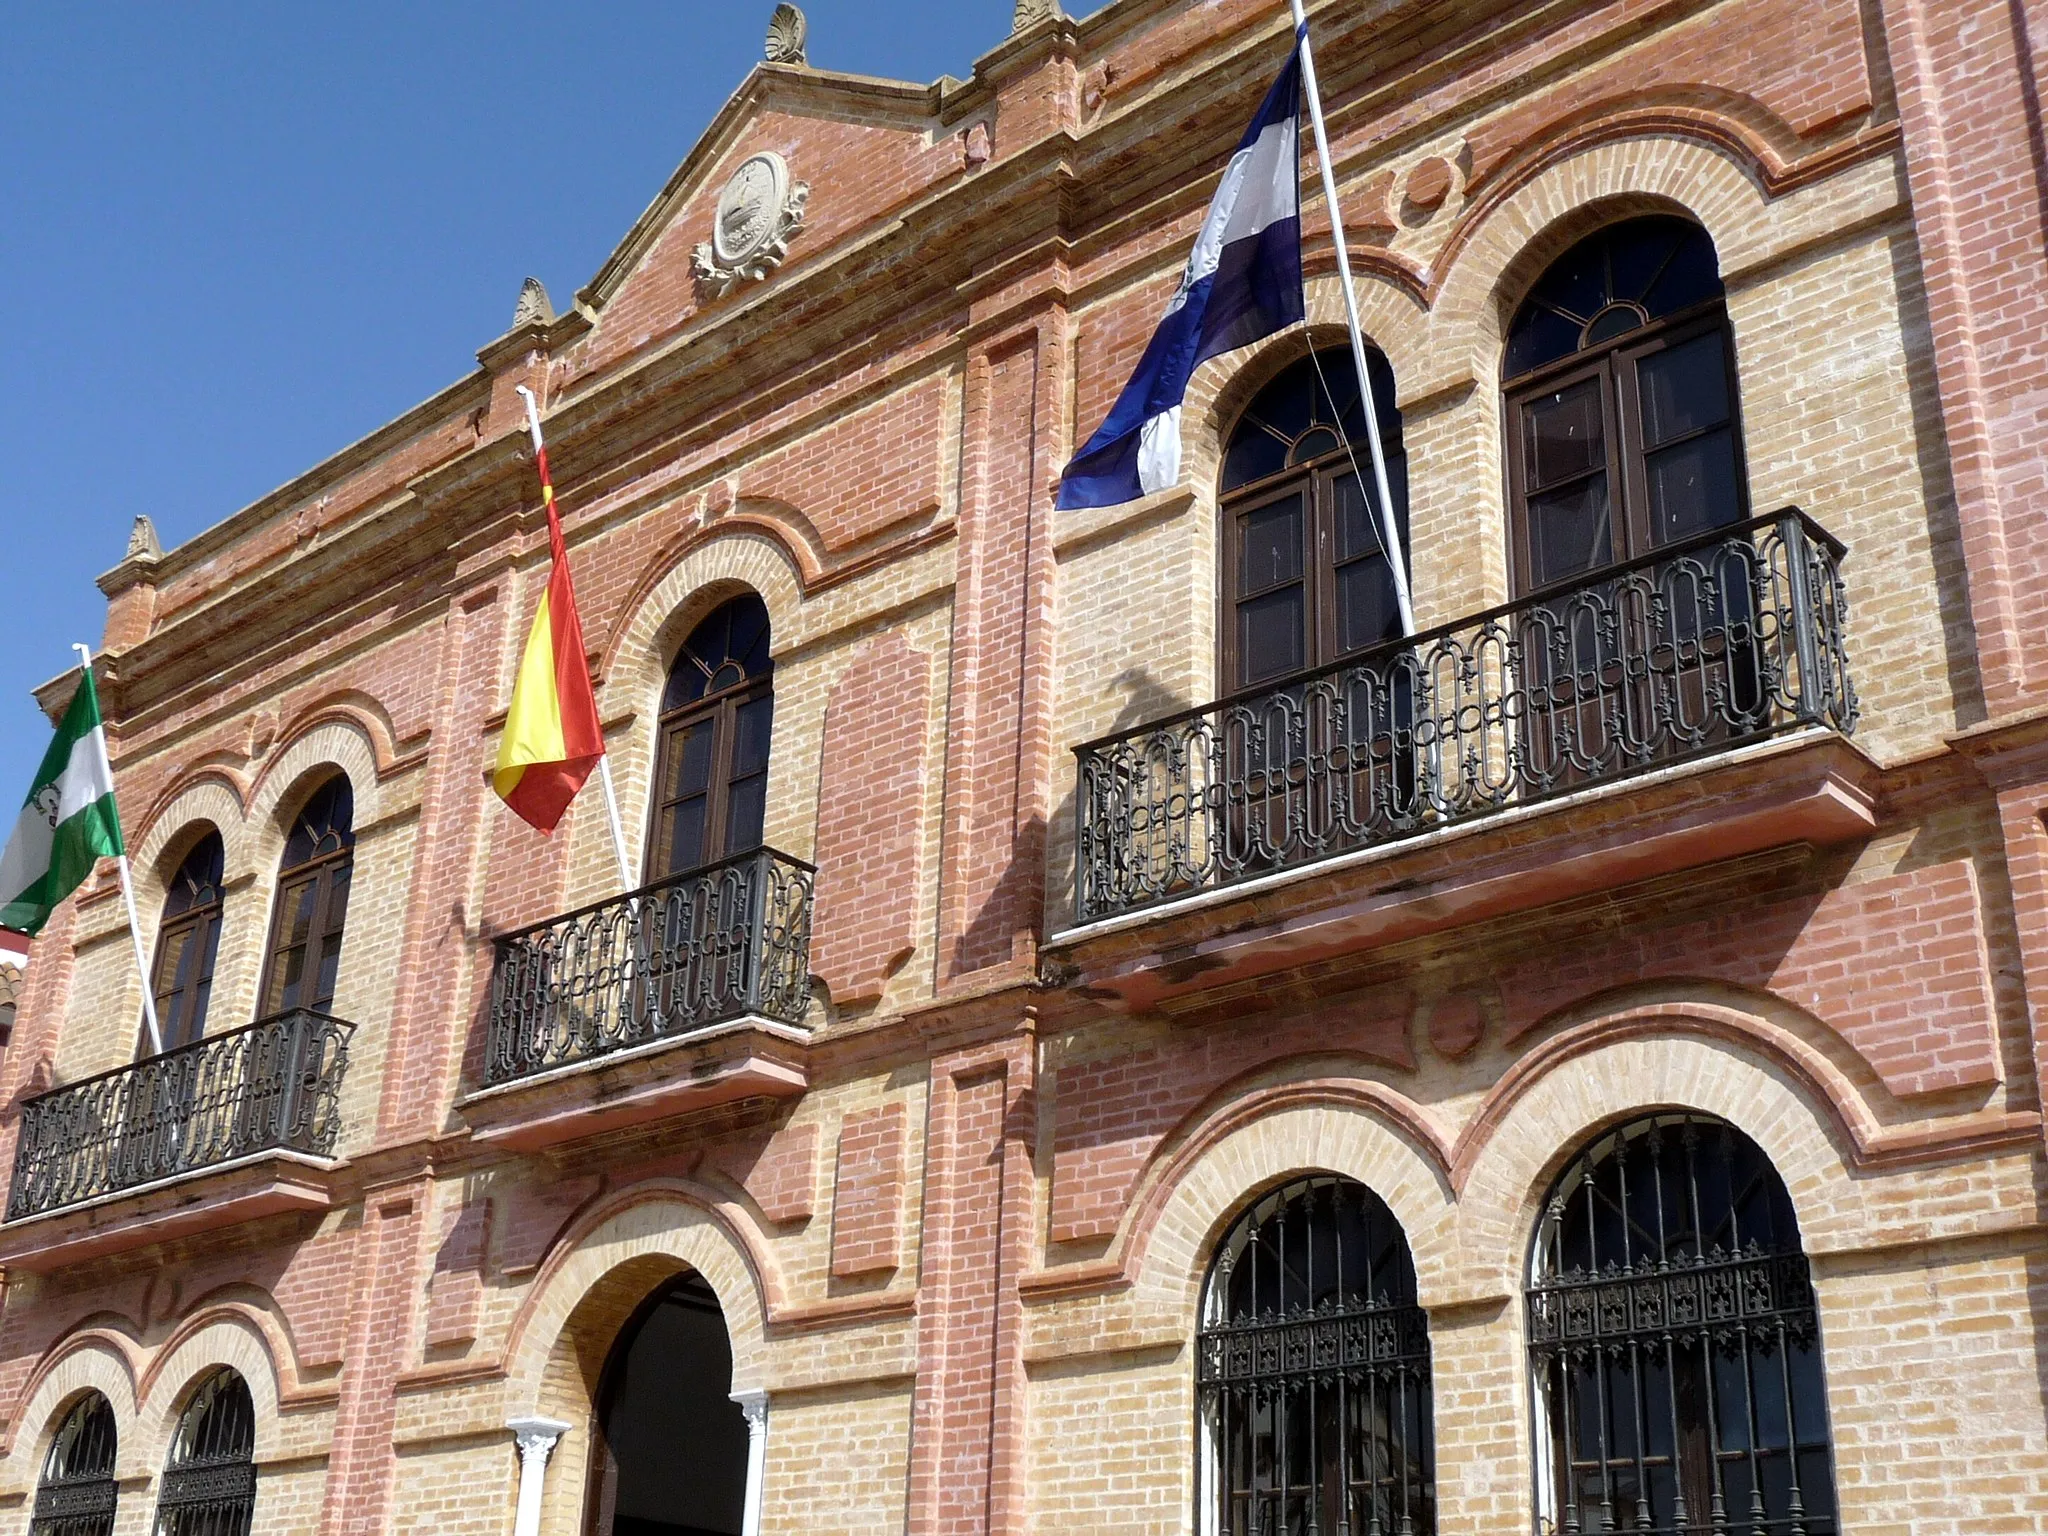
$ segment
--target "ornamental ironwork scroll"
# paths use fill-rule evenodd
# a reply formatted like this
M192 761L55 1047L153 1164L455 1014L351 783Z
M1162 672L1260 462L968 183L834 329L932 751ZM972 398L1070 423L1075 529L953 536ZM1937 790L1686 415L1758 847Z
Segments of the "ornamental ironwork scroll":
M1407 837L1809 726L1852 732L1858 711L1846 664L1843 546L1794 508L1732 526L1320 669L1078 747L1076 920L1088 922Z
M1431 1363L1427 1317L1417 1304L1412 1260L1399 1225L1379 1197L1352 1180L1320 1175L1292 1183L1256 1202L1225 1238L1212 1271L1195 1358L1206 1518L1197 1525L1223 1536L1426 1536L1435 1529Z
M1528 1344L1538 1413L1538 1514L1557 1532L1627 1531L1666 1536L1833 1536L1837 1528L1815 1294L1785 1186L1755 1144L1721 1122L1668 1114L1646 1118L1603 1137L1565 1171L1548 1202L1527 1297Z
M7 1215L15 1220L265 1152L287 1150L323 1157L332 1154L340 1129L339 1099L353 1025L310 1010L296 1009L42 1094L24 1102Z
M764 848L669 878L500 938L493 973L487 1084L495 1085L750 1015L801 1026L809 1003L809 943L813 866Z

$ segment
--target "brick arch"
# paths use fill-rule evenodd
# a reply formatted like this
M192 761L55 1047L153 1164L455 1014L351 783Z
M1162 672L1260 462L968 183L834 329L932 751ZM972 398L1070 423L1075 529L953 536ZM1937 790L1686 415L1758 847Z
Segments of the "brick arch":
M723 1312L733 1358L733 1392L766 1386L765 1320L770 1308L780 1304L781 1286L759 1236L740 1207L681 1181L664 1181L635 1188L595 1209L559 1241L539 1272L512 1327L507 1348L506 1406L513 1413L539 1413L572 1426L547 1480L541 1530L553 1536L580 1531L590 1449L588 1437L597 1381L622 1324L653 1289L681 1271L694 1270L711 1286Z
M136 1344L132 1338L112 1327L94 1327L70 1333L47 1352L26 1385L4 1449L11 1459L17 1460L32 1492L51 1442L63 1416L86 1390L100 1391L112 1405L117 1423L116 1478L146 1475L156 1469L136 1458L138 1413Z
M1776 216L1752 170L1720 145L1667 135L1593 141L1563 154L1529 161L1520 174L1506 175L1463 211L1432 266L1430 349L1434 375L1414 386L1431 393L1466 383L1495 381L1507 322L1529 283L1575 239L1602 223L1638 212L1677 212L1703 225L1716 245L1724 273L1753 265L1797 239L1789 215Z
M508 1401L516 1412L543 1411L551 1365L557 1364L577 1311L607 1277L632 1264L634 1275L661 1270L641 1293L666 1276L690 1268L703 1276L719 1298L733 1347L735 1390L764 1386L768 1364L764 1330L768 1315L782 1304L781 1278L743 1207L681 1180L638 1185L593 1210L557 1241L513 1322L507 1345Z
M218 832L222 840L224 885L254 877L259 871L250 858L243 805L236 788L225 776L207 772L161 805L131 848L131 864L138 915L144 924L145 940L153 943L153 931L171 880L181 862L207 831Z
M226 878L231 880L254 872L247 860L243 831L249 787L243 776L224 766L208 765L180 775L138 820L129 839L138 903L143 904L152 880L157 897L203 825L218 831L223 838Z
M1224 446L1241 410L1285 365L1303 354L1301 332L1292 327L1249 346L1206 361L1191 377L1184 398L1182 418L1183 460L1182 483L1195 488L1197 503L1212 504ZM1380 271L1363 269L1354 262L1354 288L1359 306L1361 331L1368 345L1377 346L1388 359L1400 397L1411 398L1410 382L1428 375L1426 310L1413 288ZM1339 279L1333 275L1304 279L1305 323L1315 348L1348 347L1348 326Z
M720 602L744 589L759 593L769 610L774 651L786 651L794 641L809 579L803 560L788 534L770 523L733 512L709 530L692 530L654 555L635 582L598 666L600 703L603 713L651 708L660 695L671 657L692 626Z
M377 746L372 731L359 715L333 713L310 722L273 750L252 788L247 813L249 852L255 868L266 874L273 873L287 838L289 817L329 773L338 770L349 777L355 805L354 819L358 829L378 820L382 811Z
M1356 1179L1384 1200L1400 1223L1414 1255L1420 1300L1426 1308L1453 1284L1458 1255L1457 1218L1442 1138L1414 1105L1382 1086L1357 1078L1322 1078L1278 1085L1218 1105L1144 1176L1132 1204L1121 1269L1131 1283L1138 1313L1188 1336L1196 1325L1201 1291L1217 1243L1250 1200L1294 1176L1325 1172Z
M256 1423L255 1460L259 1465L302 1450L285 1442L286 1429L280 1415L282 1393L279 1363L287 1348L283 1338L271 1336L276 1324L256 1308L239 1304L218 1304L194 1311L156 1353L140 1382L139 1453L145 1453L148 1471L162 1471L180 1415L204 1377L219 1367L233 1368L247 1383L254 1403Z
M1559 1037L1524 1071L1507 1074L1482 1104L1457 1160L1465 1290L1472 1299L1518 1294L1543 1201L1558 1172L1597 1134L1616 1124L1655 1110L1688 1110L1724 1119L1758 1143L1788 1187L1809 1253L1865 1241L1873 1216L1869 1189L1852 1172L1853 1154L1841 1145L1838 1107L1818 1077L1768 1028L1729 1009L1700 1011L1691 1004L1636 1010L1580 1027L1579 1038Z

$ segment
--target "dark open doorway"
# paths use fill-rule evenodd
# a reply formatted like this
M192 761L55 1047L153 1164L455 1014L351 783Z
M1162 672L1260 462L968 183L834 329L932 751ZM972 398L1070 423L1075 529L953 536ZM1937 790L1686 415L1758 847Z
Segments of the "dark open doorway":
M688 1273L662 1285L645 1300L622 1329L606 1363L599 1389L588 1527L591 1536L738 1536L742 1529L749 1439L743 1412L729 1397L733 1361L723 1315L713 1291L698 1275Z

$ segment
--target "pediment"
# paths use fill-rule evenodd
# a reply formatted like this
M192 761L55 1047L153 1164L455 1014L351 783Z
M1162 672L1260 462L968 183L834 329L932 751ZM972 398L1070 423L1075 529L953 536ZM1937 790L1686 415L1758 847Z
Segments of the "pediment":
M939 127L940 85L924 86L764 62L757 65L577 300L598 322L584 348L579 373L598 368L670 331L703 308L742 298L761 282L805 264L962 170L959 144ZM778 157L790 188L807 186L799 227L765 278L744 274L722 294L720 282L702 280L692 262L695 248L712 242L722 196L736 172L753 161L740 215L767 208L772 222L781 191L759 167L763 158Z

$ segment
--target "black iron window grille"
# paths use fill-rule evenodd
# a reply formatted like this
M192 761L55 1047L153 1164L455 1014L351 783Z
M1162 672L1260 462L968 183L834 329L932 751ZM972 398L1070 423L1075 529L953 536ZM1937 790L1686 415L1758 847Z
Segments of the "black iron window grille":
M494 1085L754 1014L793 1025L802 1025L809 1000L809 945L813 866L764 848L663 880L503 937L496 944L486 1084Z
M340 1131L340 1093L353 1025L301 1008L49 1091L24 1102L7 1214L11 1221L268 1151L286 1150L331 1156Z
M100 1392L90 1392L78 1400L66 1414L52 1442L36 1492L29 1532L31 1536L112 1536L118 1492L114 1474L118 1433L112 1406Z
M1404 1233L1383 1200L1361 1185L1332 1175L1299 1180L1262 1197L1237 1221L1220 1249L1208 1284L1197 1351L1200 1529L1208 1536L1428 1536L1435 1528L1431 1373L1427 1318L1416 1303L1416 1277Z
M1670 1536L1834 1536L1837 1527L1818 1323L1809 1270L1785 1186L1759 1147L1724 1123L1680 1115L1646 1117L1602 1137L1570 1166L1553 1190L1536 1243L1528 1301L1529 1346L1535 1387L1537 1510L1544 1532L1628 1531Z
M1853 731L1858 709L1846 666L1846 600L1839 567L1845 548L1795 508L1702 535L1358 656L1078 747L1076 921L1092 921L1434 830L1472 818L1811 726Z
M247 1383L234 1371L222 1368L204 1380L181 1416L163 1476L158 1501L156 1536L250 1536L257 1481L254 1459L255 1419L253 1403Z

